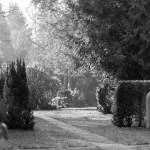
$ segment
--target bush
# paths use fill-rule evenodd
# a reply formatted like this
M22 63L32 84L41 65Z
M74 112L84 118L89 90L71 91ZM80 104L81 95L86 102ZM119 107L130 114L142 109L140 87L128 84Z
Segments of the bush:
M6 105L6 121L5 121L9 128L10 129L33 129L34 127L34 117L32 111L28 108L29 102L29 94L26 76L26 70L24 61L18 60L17 58L17 61L16 66L14 62L13 62L8 66L6 74L5 82L4 86L3 95Z
M111 112L111 108L112 102L110 101L109 100L107 96L108 94L108 85L107 85L103 87L97 87L96 91L96 95L98 103L97 109L103 113L106 114L110 114Z
M72 100L71 105L74 107L84 107L86 105L85 96L83 92L79 92L81 91L75 89L75 90L71 92Z
M28 105L29 97L29 91L27 83L26 73L26 69L24 60L18 60L17 58L17 62L15 65L15 62L10 63L8 67L7 68L6 76L5 79L5 83L3 92L3 96L5 100L5 101L9 103L8 101L8 97L12 95L14 99L13 104L14 105L19 105L17 106L24 108L22 109L26 109ZM7 90L9 89L9 93L6 92L8 92Z
M23 130L32 129L33 131L34 127L34 123L35 125L33 113L31 110L31 109L22 110L20 107L16 106L11 105L13 106L9 106L8 110L6 112L6 117L4 122L6 123L9 129L25 129Z
M2 99L3 97L3 90L5 82L5 73L1 72L0 75L0 95Z
M23 110L22 113L22 122L23 120L21 127L21 129L25 129L26 130L30 129L33 130L34 128L35 123L34 120L34 116L32 111L29 107L27 110Z
M113 99L115 89L112 81L112 84L110 80L110 79L105 80L104 78L103 84L102 82L101 86L96 88L96 92L97 106L97 110L98 110L105 114L110 114L112 113L112 109Z
M48 108L50 110L57 110L57 106L56 105L52 105L50 104Z
M48 107L48 102L54 97L56 96L59 91L60 91L62 86L61 82L57 77L53 77L45 72L41 69L37 67L33 67L35 68L28 68L27 71L28 84L30 93L30 97L29 101L30 106L35 109L36 108L38 107L42 109L46 109L47 105Z
M127 126L129 127L133 125L134 123L134 121L132 120L138 119L138 123L137 124L138 126L142 126L144 123L144 119L146 111L145 104L145 99L147 94L150 90L150 81L120 81L115 94L115 101L113 115L113 123L118 126L120 127L125 126L123 127Z

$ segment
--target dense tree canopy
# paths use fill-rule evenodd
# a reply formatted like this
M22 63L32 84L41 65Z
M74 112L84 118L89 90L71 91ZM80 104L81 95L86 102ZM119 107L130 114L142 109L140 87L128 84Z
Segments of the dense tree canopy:
M85 62L89 62L89 64L95 67L95 69L99 70L103 69L110 73L112 73L120 79L149 79L150 77L148 73L150 69L150 63L149 59L150 55L149 50L149 31L150 2L147 0L93 0L95 1L87 0L75 0L53 1L41 1L43 0L35 1L31 1L37 6L46 17L51 13L57 17L53 21L49 22L57 28L61 36L65 43L70 49L70 51L74 51L77 53L71 53L70 57L72 58L77 66L78 67L85 65L84 61Z

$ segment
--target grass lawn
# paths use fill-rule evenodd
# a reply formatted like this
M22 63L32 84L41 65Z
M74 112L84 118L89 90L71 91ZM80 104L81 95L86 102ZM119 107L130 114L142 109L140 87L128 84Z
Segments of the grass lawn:
M105 137L117 143L119 143L127 145L150 145L150 130L145 129L144 127L142 128L133 127L127 128L128 127L120 128L118 127L113 125L110 120L92 120L92 118L88 117L72 118L55 118L66 123L70 124L74 126L91 132Z
M62 109L61 111L47 112L42 112L44 113L48 116L50 116L56 119L79 128L82 129L89 131L92 133L99 134L97 135L103 136L117 143L128 145L134 145L139 147L142 146L142 150L143 150L143 146L145 147L149 146L148 150L149 148L150 150L150 131L143 127L143 128L132 127L128 128L127 127L121 128L118 127L113 125L111 121L111 115L104 115L101 113L97 111L91 110L80 110Z
M34 131L18 130L9 130L8 142L3 139L0 139L0 150L24 150L22 149L34 150L38 149L45 150L66 150L66 149L70 150L74 149L72 150L96 150L96 148L89 143L83 140L76 135L75 135L57 127L52 124L51 124L44 120L36 117L35 120L36 122L35 129Z

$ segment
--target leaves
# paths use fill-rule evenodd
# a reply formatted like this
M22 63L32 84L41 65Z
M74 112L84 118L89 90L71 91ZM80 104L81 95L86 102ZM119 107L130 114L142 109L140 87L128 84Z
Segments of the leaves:
M70 57L75 65L76 66L85 68L86 64L91 64L88 66L94 66L94 68L99 70L103 69L108 72L116 75L120 79L141 79L145 77L143 75L147 69L150 69L148 64L150 60L149 52L150 34L150 9L148 6L150 5L149 1L127 0L97 0L93 1L89 0L84 1L84 0L73 1L73 0L62 1L62 5L66 8L62 9L58 7L53 8L54 4L57 6L57 1L50 0L52 1L38 1L36 4L42 7L38 7L41 14L46 15L45 19L47 20L48 13L55 14L60 16L55 18L55 25L49 20L49 24L54 26L60 38L69 48L70 52L75 52L73 53L69 53ZM58 29L57 27L64 27ZM81 63L83 62L89 62L87 63Z
M61 81L56 77L51 77L51 75L46 73L46 72L41 70L37 67L33 68L28 68L27 71L28 83L30 91L31 97L36 101L38 102L36 103L42 102L43 99L47 99L49 100L55 96L56 96L57 92L61 90Z

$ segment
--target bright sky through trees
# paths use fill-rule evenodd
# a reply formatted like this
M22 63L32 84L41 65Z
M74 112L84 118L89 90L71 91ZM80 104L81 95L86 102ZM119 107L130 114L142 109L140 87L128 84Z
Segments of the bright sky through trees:
M10 3L15 3L19 6L20 10L24 13L24 15L27 19L28 24L29 23L33 21L32 20L29 16L29 12L31 11L31 7L29 6L31 6L31 0L0 0L0 2L3 6L3 9L7 11L8 8ZM30 8L30 10L28 9Z
M26 9L26 8L30 6L30 4L31 0L0 0L0 4L1 2L5 9L6 8L7 8L10 2L11 3L17 3L17 4L24 13Z

